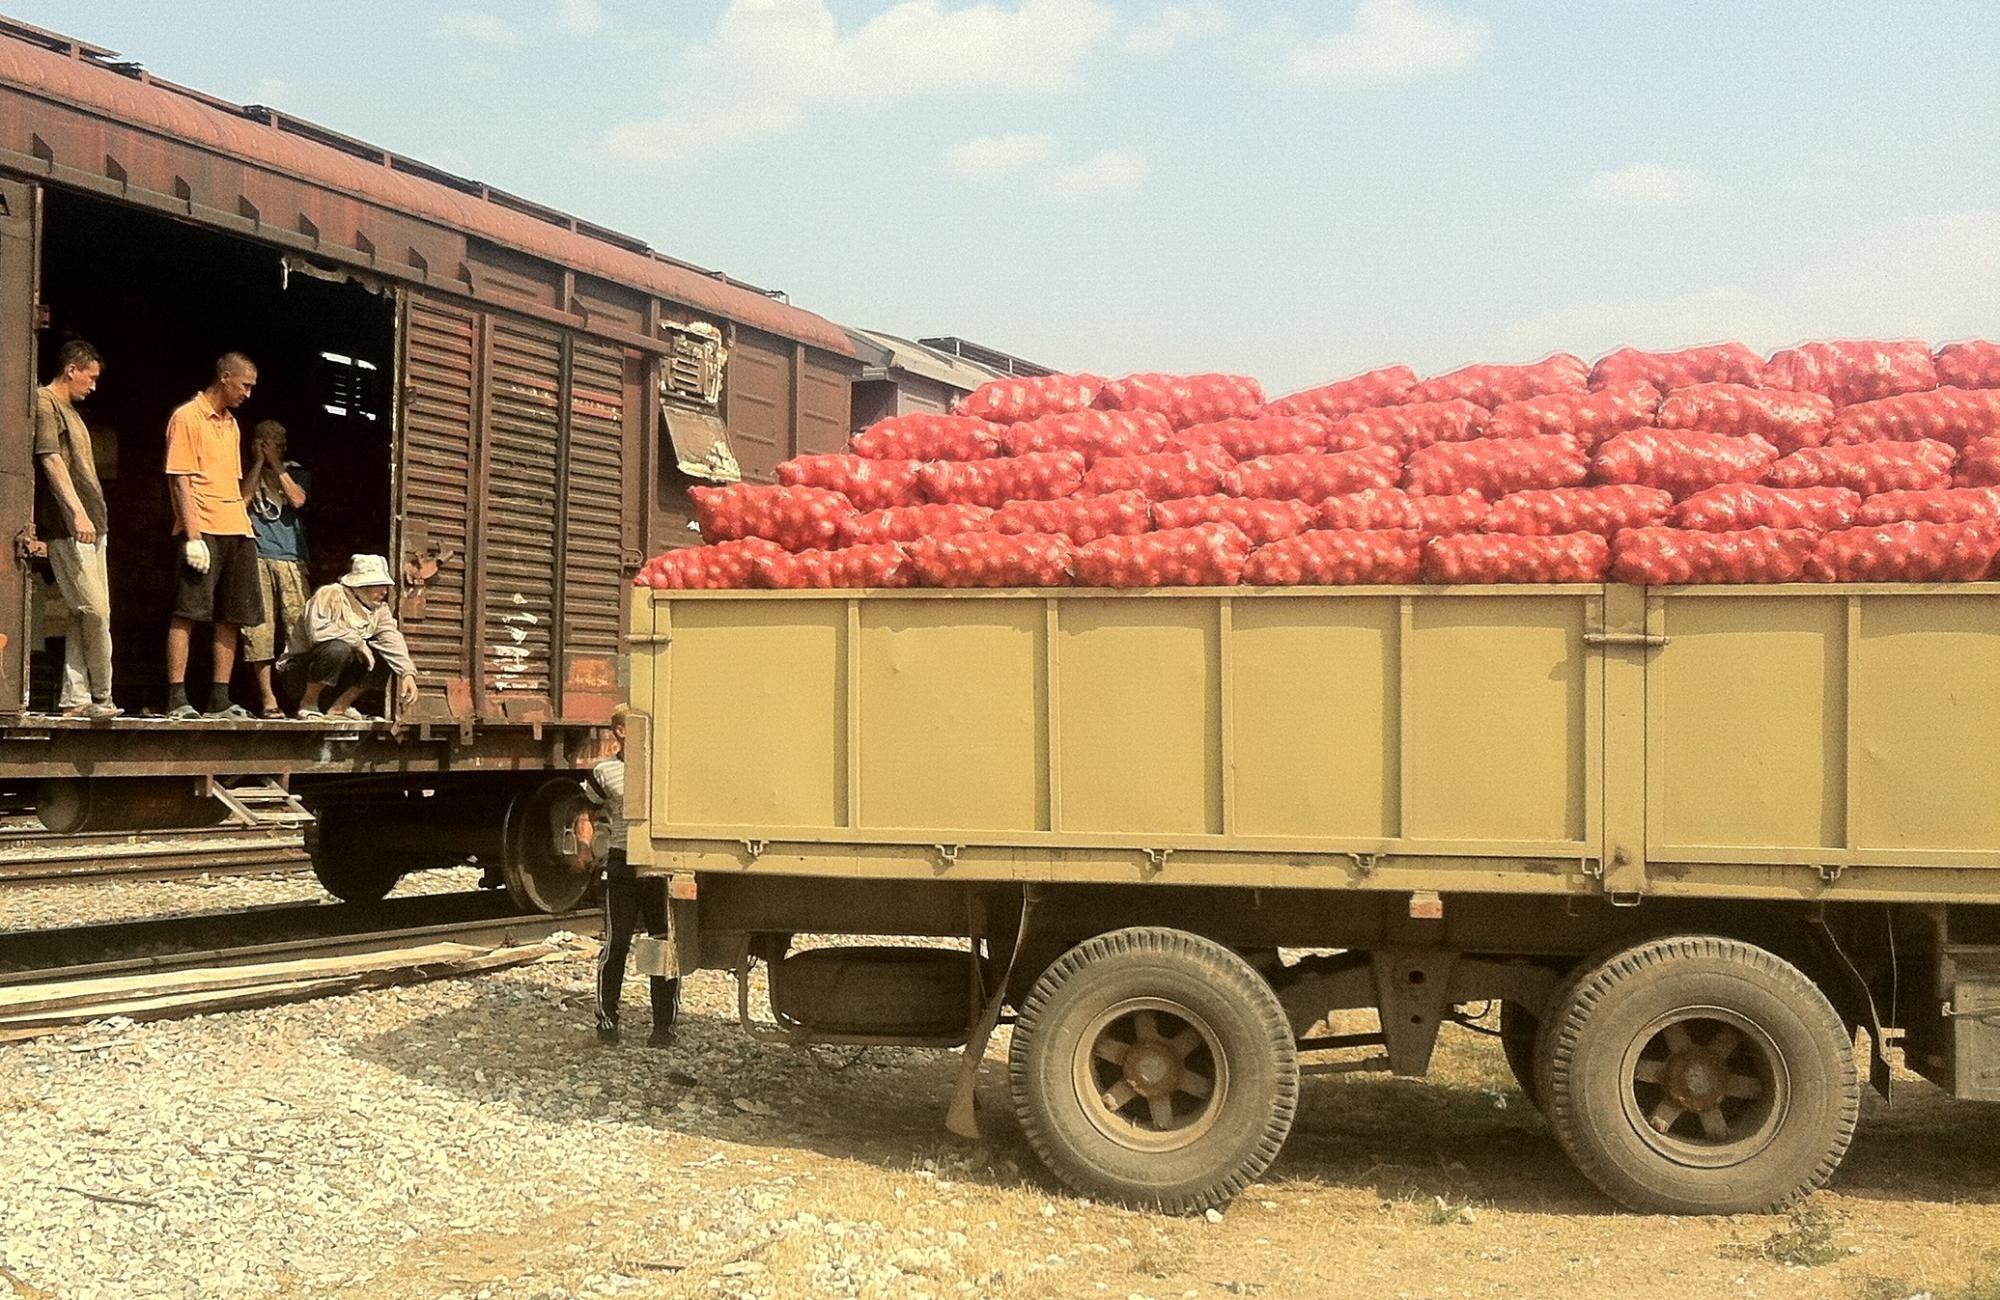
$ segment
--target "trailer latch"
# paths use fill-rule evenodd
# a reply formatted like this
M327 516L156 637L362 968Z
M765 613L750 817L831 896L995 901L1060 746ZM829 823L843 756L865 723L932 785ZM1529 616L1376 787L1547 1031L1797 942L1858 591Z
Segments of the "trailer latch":
M1597 647L1625 647L1658 648L1669 644L1670 639L1667 635L1629 632L1586 631L1582 638L1585 645Z
M937 844L933 847L939 858L939 870L948 871L956 866L962 846L956 845Z
M1145 848L1144 851L1149 861L1148 875L1157 875L1163 871L1169 858L1175 851L1171 848Z
M1824 863L1818 865L1817 870L1819 875L1823 882L1830 885L1837 883L1844 870L1844 864L1830 864Z
M762 856L768 847L768 841L759 839L746 839L741 841L751 861L754 862Z

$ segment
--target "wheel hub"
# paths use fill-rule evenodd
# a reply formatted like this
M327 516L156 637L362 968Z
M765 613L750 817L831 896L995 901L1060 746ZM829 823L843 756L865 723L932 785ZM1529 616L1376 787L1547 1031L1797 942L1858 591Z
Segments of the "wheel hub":
M1176 1150L1195 1142L1215 1125L1228 1086L1229 1070L1215 1033L1192 1010L1167 999L1136 998L1124 1000L1099 1014L1078 1041L1072 1070L1076 1095L1091 1123L1105 1136L1130 1149L1153 1152Z
M1638 1035L1626 1058L1627 1088L1623 1104L1638 1136L1662 1155L1691 1167L1722 1168L1742 1163L1770 1145L1788 1109L1788 1070L1775 1044L1762 1028L1734 1011L1713 1007L1689 1007L1660 1017Z
M1179 1060L1172 1055L1170 1051L1150 1043L1135 1046L1127 1052L1124 1068L1125 1078L1141 1093L1149 1097L1170 1095L1177 1086L1182 1072Z
M1665 1089L1677 1104L1687 1110L1706 1111L1717 1105L1725 1095L1728 1073L1725 1064L1712 1052L1696 1050L1670 1055L1666 1066Z

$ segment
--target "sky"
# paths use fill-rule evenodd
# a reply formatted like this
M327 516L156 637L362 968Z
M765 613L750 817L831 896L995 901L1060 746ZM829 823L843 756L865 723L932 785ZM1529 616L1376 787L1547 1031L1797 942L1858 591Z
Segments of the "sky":
M1399 360L1428 373L1466 363L1741 339L1766 350L1815 336L2000 337L1999 4L1808 0L1565 3L1513 0L497 0L273 5L232 0L10 0L10 15L118 50L159 75L233 100L265 104L643 238L662 251L773 289L839 323L913 336L955 334L1061 369L1241 371L1282 392Z

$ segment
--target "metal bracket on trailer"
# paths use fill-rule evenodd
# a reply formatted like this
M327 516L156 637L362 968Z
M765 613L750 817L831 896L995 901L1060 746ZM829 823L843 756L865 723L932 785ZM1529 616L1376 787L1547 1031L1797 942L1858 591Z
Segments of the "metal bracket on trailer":
M946 1113L946 1128L955 1135L975 1142L980 1138L976 1104L978 1071L988 1043L997 1026L1006 992L1016 965L1023 951L1036 898L1035 886L1024 886L1021 910L1014 943L1005 967L998 974L984 1010L965 1044Z

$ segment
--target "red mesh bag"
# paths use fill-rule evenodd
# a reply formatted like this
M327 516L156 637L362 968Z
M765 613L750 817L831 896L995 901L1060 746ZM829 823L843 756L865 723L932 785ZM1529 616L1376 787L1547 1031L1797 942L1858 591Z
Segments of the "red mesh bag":
M1465 442L1441 443L1412 452L1403 476L1403 487L1413 495L1451 495L1471 489L1492 500L1513 491L1581 485L1587 479L1591 462L1579 442L1565 435L1508 439L1481 439Z
M1269 414L1321 416L1336 419L1370 408L1394 405L1407 401L1418 380L1416 373L1407 365L1394 365L1275 399L1264 410Z
M1960 448L1978 439L2000 435L2000 389L1940 388L1851 405L1840 410L1828 441L1840 445L1880 441L1914 441L1929 439Z
M1254 547L1243 531L1225 523L1207 523L1188 528L1158 531L1136 536L1106 537L1076 549L1074 563L1077 585L1096 587L1141 588L1172 586L1235 586Z
M1934 360L1938 383L1962 388L1979 389L2000 387L2000 343L1977 340L1946 345L1936 352Z
M1069 497L1055 500L1019 501L1002 506L993 515L989 528L998 534L1042 533L1063 535L1079 546L1106 536L1139 534L1148 531L1152 524L1149 501L1143 494L1134 490L1102 495Z
M1695 385L1669 392L1660 407L1656 421L1661 428L1698 430L1722 435L1763 437L1783 454L1824 443L1834 412L1832 401L1821 393L1752 388L1741 384L1714 383Z
M1925 582L1982 580L1990 574L2000 542L2000 525L1985 520L1948 523L1901 522L1829 532L1819 539L1808 565L1807 577L1824 581Z
M804 455L777 464L775 472L780 485L807 486L841 492L857 510L868 511L913 503L921 461L876 459L855 455L829 455Z
M1404 455L1441 442L1460 442L1478 437L1485 427L1489 414L1485 408L1461 398L1443 401L1416 403L1362 412L1335 422L1325 439L1326 448L1335 451L1355 450L1373 446L1392 446Z
M1314 530L1258 548L1243 569L1243 582L1257 586L1414 584L1421 574L1422 536L1414 530Z
M1214 493L1233 463L1227 453L1216 446L1138 456L1107 458L1096 463L1083 478L1082 491L1089 495L1135 490L1156 501Z
M1422 569L1425 580L1442 583L1555 583L1604 581L1610 561L1607 539L1591 532L1548 536L1490 533L1469 533L1430 538L1425 544Z
M1633 383L1587 393L1557 393L1496 406L1485 424L1484 436L1491 438L1518 438L1567 434L1576 438L1588 448L1620 432L1652 425L1661 399L1659 391L1646 383Z
M1611 536L1623 529L1657 526L1666 519L1674 504L1672 496L1663 490L1630 484L1533 490L1508 494L1492 504L1482 524L1485 532L1552 535L1581 532Z
M681 590L737 589L750 586L756 563L760 558L782 556L788 553L775 543L760 537L712 544L683 547L668 551L648 561L635 578L635 586Z
M1003 432L1008 453L1017 456L1056 450L1074 450L1082 453L1090 464L1103 457L1147 454L1161 450L1172 429L1164 417L1151 412L1123 412L1089 410L1058 413L1011 426Z
M1075 494L1085 473L1085 457L1078 451L1053 451L1008 458L962 462L930 462L921 467L919 482L924 495L933 502L1000 506L1010 501L1049 499Z
M1415 527L1426 537L1480 531L1491 509L1487 500L1474 490L1448 495L1421 496L1409 498L1415 517Z
M1046 534L1001 534L981 532L922 538L905 546L914 585L951 588L996 587L1048 587L1069 585L1073 548L1066 536Z
M1590 369L1579 357L1559 352L1532 364L1502 365L1473 364L1423 381L1411 392L1410 401L1430 401L1460 398L1490 408L1506 403L1553 393L1586 391Z
M1608 440L1597 449L1591 472L1597 481L1607 483L1634 483L1666 490L1678 498L1724 483L1757 481L1778 458L1777 450L1760 437L1734 437L1691 430L1652 430L1634 430Z
M1886 491L1943 488L1951 485L1956 452L1944 443L1929 440L1914 442L1876 442L1802 449L1773 464L1764 478L1770 485L1782 487L1847 487L1868 497Z
M1393 448L1376 447L1336 454L1305 453L1261 457L1234 467L1222 476L1221 491L1233 496L1297 500L1315 504L1328 497L1375 487L1393 487L1400 469L1400 458Z
M1791 489L1752 484L1726 484L1687 496L1674 509L1669 519L1673 527L1709 531L1739 531L1762 527L1784 530L1802 528L1821 531L1846 527L1853 523L1862 501L1859 494L1847 488L1821 487Z
M2000 520L2000 487L1972 487L1911 491L1890 491L1868 498L1852 520L1856 525L1869 526L1908 521L1946 523L1979 520Z
M1738 341L1671 351L1652 352L1622 347L1600 359L1591 370L1589 382L1592 389L1602 389L1642 381L1663 392L1696 385L1715 383L1754 385L1761 382L1764 363L1760 355Z
M752 576L756 586L777 589L822 589L891 588L909 586L908 560L902 548L892 542L835 549L819 549L757 557Z
M1846 340L1807 343L1774 353L1764 368L1763 382L1777 388L1825 393L1837 407L1935 387L1938 381L1929 346L1919 341Z
M1194 425L1173 434L1165 445L1170 449L1220 448L1234 460L1246 460L1273 454L1285 454L1323 449L1327 435L1327 423L1319 417L1291 416L1264 416L1253 419L1233 419Z
M889 508L851 516L843 521L838 540L841 546L913 541L921 537L982 530L987 527L993 512L990 507L961 504L929 504Z
M1954 473L1954 485L1962 487L2000 486L2000 437L1983 439L1968 444L1960 457Z
M1370 488L1358 492L1329 496L1319 504L1317 522L1320 529L1334 531L1362 530L1369 531L1413 529L1417 526L1416 502L1420 500L1450 501L1455 498L1413 498L1397 488Z
M1003 378L990 381L961 399L956 406L956 414L1005 424L1019 423L1058 413L1088 409L1098 402L1105 381L1100 377L1082 373L1028 378Z
M1802 580L1819 535L1810 530L1760 528L1738 531L1715 531L1646 527L1626 530L1613 539L1612 579L1637 585L1732 584L1791 582Z
M1138 373L1105 383L1098 404L1108 409L1154 411L1166 416L1177 428L1226 419L1252 416L1265 405L1260 383L1246 376L1209 373L1182 376L1162 373Z
M877 422L851 440L849 449L856 455L872 459L949 460L975 460L998 454L1000 431L988 421L961 416L930 414L912 414L893 417Z
M1315 510L1305 502L1232 497L1216 494L1158 502L1151 508L1155 525L1161 529L1181 529L1212 522L1229 524L1240 529L1254 542L1261 545L1291 537L1312 526L1315 521Z
M735 484L725 487L700 487L688 489L695 506L702 539L719 542L758 536L774 542L790 551L830 547L838 540L843 520L855 513L847 498L839 493L815 487Z

